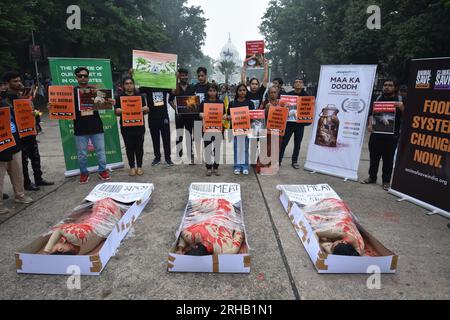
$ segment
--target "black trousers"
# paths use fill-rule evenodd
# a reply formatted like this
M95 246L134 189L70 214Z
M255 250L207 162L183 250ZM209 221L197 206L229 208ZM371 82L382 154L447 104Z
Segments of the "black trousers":
M149 127L152 140L155 158L156 159L161 160L160 144L160 140L162 137L165 159L167 161L171 160L170 134L170 125L169 118L165 118L161 119L152 119L149 123Z
M21 139L22 157L22 162L24 181L25 186L32 184L30 178L28 171L28 159L30 160L33 172L34 178L35 183L39 183L42 179L41 163L39 151L36 136L30 136Z
M204 141L205 152L204 153L204 157L206 165L206 169L213 169L218 170L219 166L221 150L221 143L223 140L223 135L220 133L204 133L203 137ZM210 148L209 146L212 144Z
M194 153L193 152L193 137L194 119L181 116L177 115L175 121L177 130L182 129L186 130L190 135L190 139L186 139L186 150L190 150L191 156L192 157ZM181 135L177 135L176 146L176 151L179 157L182 158L183 154L183 143L185 131Z
M382 179L383 183L390 183L393 169L395 151L397 147L398 142L398 138L394 136L390 135L376 134L372 134L369 141L370 163L369 173L370 179L375 181L377 180L379 165L381 159L383 160L382 171Z
M304 133L304 124L297 123L293 122L287 122L286 131L281 145L279 162L281 163L287 146L293 134L294 136L294 147L292 157L292 163L298 163L299 154Z
M135 168L137 163L137 168L142 168L144 151L143 149L144 143L144 139L145 133L133 133L122 131L122 135L124 140L126 151L128 161L130 168Z

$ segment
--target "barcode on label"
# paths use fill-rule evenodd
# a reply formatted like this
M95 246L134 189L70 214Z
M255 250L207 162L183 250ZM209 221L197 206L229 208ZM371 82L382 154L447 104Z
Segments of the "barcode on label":
M298 193L308 193L308 191L306 187L302 185L293 186L291 185L287 185L289 186L284 186L284 189L289 192Z
M101 187L100 185L99 191L110 193L120 193L123 187L122 185L102 185Z
M198 191L201 192L208 192L210 193L214 192L214 185L201 185L197 184L199 185L192 185L192 190Z

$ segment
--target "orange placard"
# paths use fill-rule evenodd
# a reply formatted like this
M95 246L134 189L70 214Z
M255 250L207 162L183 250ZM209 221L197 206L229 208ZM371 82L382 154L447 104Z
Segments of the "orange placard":
M49 118L52 120L74 120L76 117L75 111L74 88L73 86L49 86L49 101L50 105L49 112Z
M273 135L284 136L286 128L288 115L289 115L289 109L286 107L272 106L269 108L269 112L267 122L267 130L269 134Z
M249 108L247 107L238 107L234 108L231 108L230 111L232 123L233 133L233 135L237 136L242 135L246 135L249 133L250 129L250 119Z
M1 107L0 110L0 152L1 152L16 145L15 141L12 134L11 125L11 115L10 108L8 107Z
M223 104L219 103L204 103L204 107L203 126L204 132L222 132L223 109Z
M36 126L36 121L35 117L33 113L33 109L31 100L25 99L17 99L13 101L14 106L14 110L17 127L19 134L20 138L23 138L29 136L37 135Z
M313 96L299 96L297 100L297 123L312 123L314 118L315 106L315 97Z
M144 125L143 115L142 106L143 108L142 101L142 96L120 96L121 103L122 115L122 123L123 127L142 126Z

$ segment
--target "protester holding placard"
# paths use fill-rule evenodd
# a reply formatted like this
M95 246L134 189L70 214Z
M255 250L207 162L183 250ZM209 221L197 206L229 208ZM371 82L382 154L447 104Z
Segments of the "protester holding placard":
M281 145L279 161L280 165L281 165L287 145L288 145L293 134L294 136L294 147L292 155L292 166L295 170L300 168L298 161L301 145L304 133L305 126L309 126L311 124L298 123L295 121L290 121L288 120L284 137ZM304 87L304 80L300 78L296 78L294 82L294 90L287 93L287 95L294 96L309 96Z
M11 72L9 77L16 76L8 82L8 87L7 100L15 110L14 114L16 122L16 128L19 134L22 153L22 166L25 191L38 191L40 186L47 186L54 185L54 183L44 180L42 176L41 163L38 145L36 138L37 134L32 102L28 98L24 98L22 94L24 88L19 74L15 72ZM28 158L30 160L34 176L35 184L32 184L28 171Z
M22 156L21 152L20 139L15 119L13 104L10 98L10 93L5 93L0 101L0 107L10 108L9 109L10 120L6 119L6 123L0 124L0 126L10 126L10 131L13 137L14 145L0 152L0 195L3 195L4 178L7 171L9 175L15 195L15 202L26 204L33 202L33 199L25 195L23 175L22 164ZM10 86L17 88L23 88L21 81L20 76L17 72L7 72L3 77L3 81ZM9 210L3 206L3 198L0 196L0 214L4 214L9 212Z
M234 174L238 175L242 172L245 176L249 174L249 139L247 135L234 136ZM231 120L230 111L231 109L239 107L247 107L250 109L255 109L253 102L247 98L248 90L246 84L240 84L237 86L235 99L230 103L228 108L227 113L229 120Z
M203 136L204 142L205 154L206 170L207 168L206 175L210 177L213 173L216 176L220 176L219 168L219 164L221 144L223 137L221 124L224 114L224 106L223 102L218 97L218 88L217 84L211 84L208 84L207 93L205 100L201 103L200 108L200 118L206 121L205 114L205 105L212 104L219 106L221 105L221 110L220 115L216 115L219 121L220 128L215 128L210 131L204 126ZM209 146L212 144L211 148Z
M80 183L85 185L89 180L89 173L87 165L88 149L89 141L91 141L94 146L98 162L98 172L100 180L109 180L110 176L107 170L103 124L101 119L97 110L80 110L80 107L78 99L78 89L84 89L89 88L89 70L84 67L77 67L74 72L78 83L78 86L74 88L74 93L76 109L76 117L74 121L74 132L81 175L80 176ZM115 101L114 99L112 104L115 105Z
M257 173L268 173L273 174L277 172L278 168L278 163L273 163L272 160L273 159L279 160L279 152L282 140L282 135L276 135L272 134L270 130L267 130L267 137L261 142L266 144L266 153L262 152L258 158L256 168ZM272 107L284 107L284 105L280 105L279 94L279 88L276 86L272 86L268 92L268 97L269 99L263 102L262 107L265 111L266 115L266 118L268 118L270 109ZM276 139L275 144L277 147L272 151L272 144L274 139ZM275 153L272 155L273 151Z
M129 175L134 176L138 175L141 176L145 173L142 168L144 151L145 124L143 115L148 113L149 111L144 97L138 94L133 78L129 77L125 77L122 81L123 93L118 96L115 108L115 114L120 116L120 122L121 132L124 142L129 165L130 167Z
M374 101L379 102L395 102L396 107L395 118L395 125L393 134L385 134L373 132L373 127L372 123L373 119L373 105L369 113L368 130L372 133L370 137L369 144L370 160L369 177L361 182L363 184L376 184L380 160L383 159L382 174L383 189L387 191L390 189L390 184L393 168L394 157L398 142L401 124L402 113L405 109L400 97L397 95L398 87L398 82L393 79L385 79L383 86L383 93Z
M191 164L195 163L194 162L193 150L192 146L193 136L194 121L199 118L192 114L182 114L176 113L175 122L176 127L177 131L177 138L176 143L178 156L182 159L183 153L183 140L187 141L186 142L186 150L190 151L191 160ZM189 78L189 74L187 69L182 68L178 69L177 82L177 86L174 94L171 94L169 98L169 102L173 109L177 112L176 106L174 102L176 98L182 96L190 96L195 95L195 88L188 83ZM183 132L178 132L178 130L183 130Z
M267 59L264 59L264 73L261 85L260 82L257 78L253 78L249 80L250 86L249 91L247 95L247 99L251 100L254 104L256 109L259 108L264 98L264 94L266 90L268 84L269 74L268 70L269 66ZM247 62L251 57L244 61L242 69L241 78L241 83L246 84L247 78Z

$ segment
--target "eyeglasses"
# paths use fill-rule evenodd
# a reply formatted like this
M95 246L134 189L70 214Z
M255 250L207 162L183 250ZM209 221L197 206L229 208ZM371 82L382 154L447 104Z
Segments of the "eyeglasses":
M77 75L77 78L89 78L89 75L81 74L83 75Z

